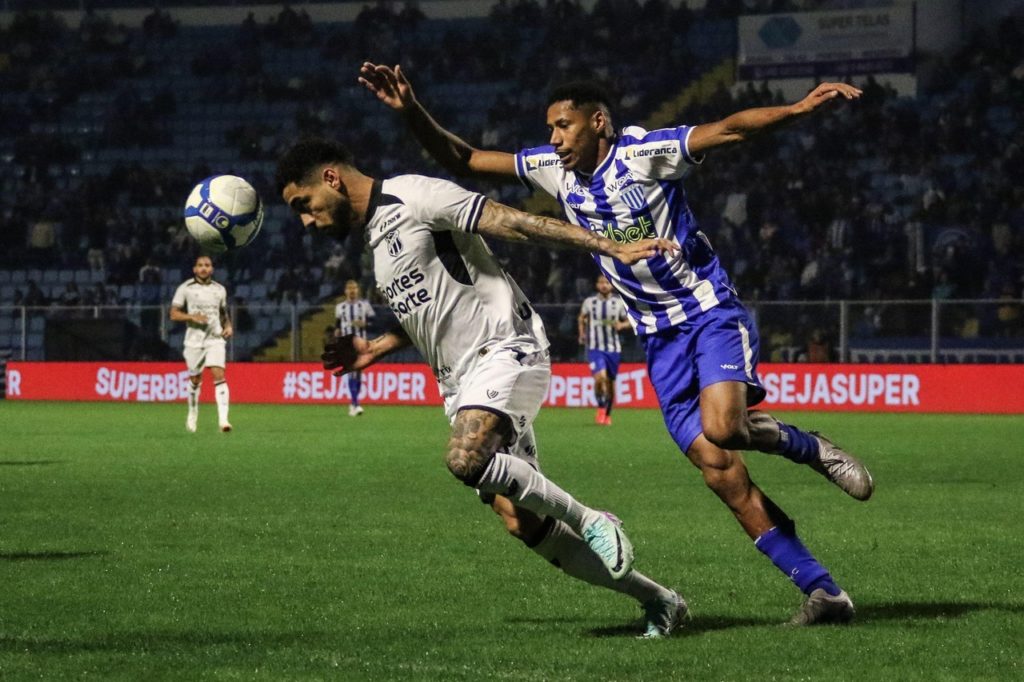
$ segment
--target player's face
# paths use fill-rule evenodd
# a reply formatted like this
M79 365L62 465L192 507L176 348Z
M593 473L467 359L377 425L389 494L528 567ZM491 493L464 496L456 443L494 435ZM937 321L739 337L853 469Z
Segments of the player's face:
M304 227L320 230L326 234L342 241L347 237L352 225L352 207L348 197L342 190L342 186L335 186L323 179L310 184L289 183L282 192L283 199L301 219Z
M612 292L612 287L608 279L604 277L599 277L596 281L596 290L603 296L607 296Z
M213 265L211 259L207 257L199 257L196 261L193 267L193 273L196 279L201 282L208 282L212 276L213 270Z
M360 288L358 284L354 282L348 282L345 287L345 295L348 300L353 301L358 300L360 293Z
M591 107L575 107L571 101L561 101L551 105L547 112L547 126L550 131L550 144L554 146L564 168L568 171L575 170L585 173L591 173L597 167L600 133L604 126L604 117L602 112Z

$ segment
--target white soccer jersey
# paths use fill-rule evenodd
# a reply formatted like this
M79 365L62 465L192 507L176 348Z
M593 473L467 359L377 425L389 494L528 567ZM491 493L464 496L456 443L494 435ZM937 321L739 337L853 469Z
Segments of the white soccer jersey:
M520 151L516 156L516 173L528 187L541 189L557 197L569 221L622 243L634 242L644 238L661 237L681 245L677 255L660 255L628 267L608 256L593 255L598 265L627 304L630 319L638 334L650 333L676 325L735 296L735 290L687 204L681 181L689 169L703 159L691 157L686 145L692 126L650 131L637 127L626 127L592 177L565 171L551 145Z
M581 315L586 315L587 319L586 347L590 350L596 350L613 353L621 353L620 336L614 325L628 318L622 298L612 293L609 297L604 298L599 295L593 295L585 299L581 307Z
M405 175L375 183L369 207L366 235L373 252L376 283L408 336L430 366L445 395L456 389L463 374L496 344L522 343L525 350L547 349L548 345L542 322L514 281L503 271L482 238L475 233L486 198L447 181L416 175Z
M225 287L212 280L207 284L202 284L193 278L179 285L172 300L172 305L182 309L189 314L201 313L207 317L207 325L201 325L188 321L184 342L185 348L199 348L212 343L224 343L222 336L221 314L227 307L227 295Z
M366 325L369 319L376 315L370 303L364 299L358 299L352 302L346 299L335 306L335 317L337 321L339 332L343 335L353 334L362 338L367 338L367 330ZM352 322L362 322L361 326L356 326Z

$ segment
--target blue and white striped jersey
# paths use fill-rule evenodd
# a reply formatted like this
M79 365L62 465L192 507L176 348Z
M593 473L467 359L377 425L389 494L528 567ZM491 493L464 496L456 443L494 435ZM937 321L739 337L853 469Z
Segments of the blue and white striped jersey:
M620 242L633 242L644 238L661 237L681 245L679 254L660 255L629 267L609 257L594 254L595 261L625 302L634 329L641 335L672 327L694 317L728 299L736 297L735 290L705 234L699 230L686 198L681 181L691 167L703 161L690 155L686 145L692 126L649 131L636 127L626 127L592 177L565 171L551 145L523 150L516 154L516 173L528 187L542 189L557 198L570 222Z
M606 298L596 295L586 298L581 306L580 315L587 317L586 345L587 349L615 353L621 353L621 346L619 333L613 325L627 319L626 307L619 296L613 294Z
M335 306L335 317L337 321L339 332L343 335L353 334L362 338L367 338L367 325L369 318L375 317L375 313L370 303L364 299L358 299L352 302L346 299ZM362 326L356 326L352 322L361 322Z

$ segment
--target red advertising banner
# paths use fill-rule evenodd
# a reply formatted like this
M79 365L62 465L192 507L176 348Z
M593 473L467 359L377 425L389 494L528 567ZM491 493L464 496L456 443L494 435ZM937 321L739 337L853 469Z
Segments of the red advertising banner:
M759 371L768 396L762 405L765 409L845 411L1024 414L1024 365L905 365L763 364ZM181 363L110 363L9 362L6 371L6 398L14 400L44 400L166 402L185 400L188 377ZM232 363L227 370L233 403L327 404L349 402L348 378L335 377L315 363ZM435 381L426 366L413 364L379 364L364 372L360 399L369 404L441 405ZM593 380L585 364L555 364L545 404L555 406L594 407ZM658 403L643 364L623 364L616 382L616 398L618 407L657 407ZM212 391L204 391L204 399L213 401Z

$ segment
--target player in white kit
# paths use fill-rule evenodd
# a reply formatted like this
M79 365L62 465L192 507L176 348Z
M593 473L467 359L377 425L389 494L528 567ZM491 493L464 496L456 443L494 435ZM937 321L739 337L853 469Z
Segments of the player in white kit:
M201 255L196 258L193 268L194 277L184 282L176 290L169 313L171 321L186 322L187 328L184 339L184 356L190 377L186 426L188 431L195 432L197 428L198 410L203 368L210 368L214 382L220 432L231 432L232 426L228 420L229 402L229 390L225 379L226 341L233 333L227 307L227 293L225 287L212 279L214 267L210 256Z
M633 596L645 608L648 638L667 636L686 613L686 602L677 594L631 569L633 549L616 517L583 505L540 473L532 424L542 402L550 376L548 343L541 321L515 283L500 267L480 235L513 241L541 241L545 244L601 252L630 264L657 254L668 245L657 239L622 245L557 220L533 216L499 204L444 180L410 175L379 181L360 173L345 147L327 140L308 140L291 147L278 162L277 184L285 201L306 225L343 240L353 227L362 231L373 252L375 281L402 326L367 341L354 335L339 338L324 351L324 367L342 372L364 369L393 351L413 344L430 366L437 381L452 428L445 462L454 476L477 491L502 518L509 532L572 577Z

